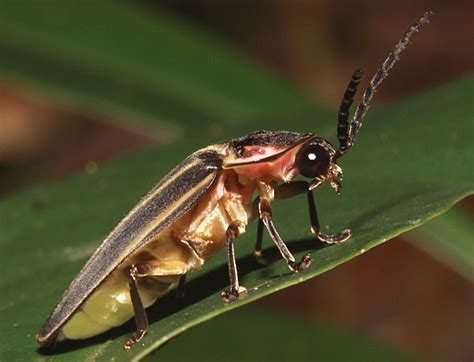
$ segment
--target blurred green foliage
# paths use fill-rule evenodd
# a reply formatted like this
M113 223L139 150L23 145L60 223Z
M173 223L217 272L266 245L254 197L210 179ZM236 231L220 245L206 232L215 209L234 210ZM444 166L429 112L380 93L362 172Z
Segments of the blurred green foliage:
M0 307L2 342L0 360L40 358L46 351L36 349L34 335L72 278L107 233L150 187L189 153L216 140L241 136L251 130L268 128L317 133L335 140L336 114L313 105L290 86L255 68L233 51L209 36L164 14L146 13L146 9L125 1L104 2L70 1L25 2L1 1L0 17L0 74L12 80L30 83L63 102L97 112L122 112L137 125L157 130L155 120L179 125L183 133L168 143L125 156L89 175L84 174L21 192L0 201L0 259L4 271L0 279L3 298ZM170 298L162 298L150 311L151 327L146 339L127 353L122 350L123 337L133 330L133 322L89 341L65 343L54 352L56 359L118 359L141 358L191 327L264 296L318 275L407 230L411 229L440 214L474 190L473 170L465 165L472 164L474 120L470 99L474 86L474 78L469 77L400 102L378 107L370 112L354 149L340 161L346 174L343 196L339 198L326 187L315 193L323 228L330 232L351 226L355 236L345 244L324 247L310 237L304 197L275 204L276 225L292 251L299 257L310 250L315 264L306 272L292 275L270 246L264 251L275 260L266 267L257 266L251 255L255 232L255 224L236 243L241 281L249 290L248 296L230 305L222 305L218 294L228 285L225 253L221 252L209 261L204 269L190 275L185 304L181 309ZM280 325L282 330L292 328L292 335L310 333L309 329L292 327L292 322L264 317L269 325ZM180 347L172 353L175 358L192 359L195 351ZM209 326L206 334L221 334L223 320ZM365 358L363 343L356 340L342 344L362 347L353 351ZM316 342L312 345L316 357L320 348ZM335 341L331 348L340 349L340 340ZM205 349L217 347L210 340Z

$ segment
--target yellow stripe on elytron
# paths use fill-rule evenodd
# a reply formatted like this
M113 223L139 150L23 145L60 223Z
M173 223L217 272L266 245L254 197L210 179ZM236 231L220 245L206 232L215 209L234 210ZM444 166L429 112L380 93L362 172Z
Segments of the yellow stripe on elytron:
M170 178L162 185L153 192L148 195L143 199L134 207L123 221L130 218L133 214L145 204L153 198L165 188L173 182L180 176L191 168L197 165L201 160L197 159L196 159L188 165L177 172L177 174Z
M151 220L150 224L136 237L133 239L117 258L116 263L110 265L104 272L103 276L100 280L94 281L95 285L88 289L84 295L76 301L76 305L68 308L64 313L65 305L64 295L57 307L62 306L59 311L54 310L53 315L56 314L56 319L54 325L48 325L49 330L42 331L41 341L45 342L50 339L53 334L66 322L77 309L82 302L94 291L107 276L137 248L134 244L137 239L138 241L151 231L168 216L182 205L185 199L189 197L197 189L202 188L205 184L209 184L209 178L215 177L215 172L212 172L205 177L176 201L174 203L174 207L170 204L165 214L161 214L156 218ZM139 209L156 195L173 182L186 171L195 166L203 163L203 160L196 159L192 161L188 165L177 171L177 174L169 178L159 188L139 202L130 212L114 229L106 238L99 248L95 252L83 268L81 273L87 269L98 253L102 251L106 242L115 236L115 231L128 221L136 212ZM216 146L220 145L215 145L205 148L199 151L213 150L223 151ZM57 314L63 317L59 322L57 321ZM72 282L74 283L78 277Z
M199 163L200 161L202 164L202 160L196 158L195 160L177 172L177 174L170 178L162 185L152 193L148 195L138 203L120 223L117 227L121 224L130 219L137 210L141 208L143 204L145 204L163 189L176 180L182 174ZM216 144L218 145L214 145L208 146L195 152L194 154L213 150L219 153L222 152L223 145Z
M205 185L209 183L209 178L216 177L211 173L184 194L177 200L172 203L173 207L168 207L165 212L160 213L156 218L152 219L148 225L142 229L142 231L128 244L135 246L139 240L141 240L145 237L171 214L179 208L186 199L187 199L194 193ZM123 257L127 257L131 252L123 250L125 251L122 254Z

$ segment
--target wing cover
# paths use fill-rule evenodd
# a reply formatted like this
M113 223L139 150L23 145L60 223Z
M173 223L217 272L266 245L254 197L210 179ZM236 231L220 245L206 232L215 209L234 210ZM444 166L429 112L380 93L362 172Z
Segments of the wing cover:
M89 260L64 293L60 301L37 336L37 340L41 343L47 343L74 312L111 272L119 266L129 255L152 239L194 206L213 184L221 169L222 155L210 146L192 154L162 179L127 215L106 238Z

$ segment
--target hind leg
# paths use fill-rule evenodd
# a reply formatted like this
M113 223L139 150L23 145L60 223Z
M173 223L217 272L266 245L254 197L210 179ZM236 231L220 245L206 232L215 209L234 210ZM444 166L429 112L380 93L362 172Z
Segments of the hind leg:
M135 265L131 265L129 273L129 288L137 329L124 343L124 348L127 350L131 349L132 345L137 342L141 340L145 335L148 328L148 320L146 312L142 302L138 291L137 280L139 276L137 267Z
M140 341L145 335L149 326L147 316L140 292L145 293L150 292L146 288L144 284L140 286L146 289L142 289L138 284L139 278L153 277L158 279L150 279L153 285L148 288L153 289L155 298L166 293L170 285L178 279L183 280L184 276L187 271L186 263L179 261L169 263L174 266L168 270L168 274L164 272L163 267L164 263L153 261L134 264L129 268L129 291L133 309L136 325L136 331L123 343L126 350L132 349L132 345Z

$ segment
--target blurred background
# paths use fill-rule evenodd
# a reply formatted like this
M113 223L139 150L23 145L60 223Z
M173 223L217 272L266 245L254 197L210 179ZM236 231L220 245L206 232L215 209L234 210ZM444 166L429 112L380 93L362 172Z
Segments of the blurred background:
M148 11L169 14L226 42L256 63L303 90L317 103L337 111L342 94L354 68L362 66L369 75L373 73L406 28L426 10L434 10L433 25L426 28L390 75L390 80L377 95L375 102L398 99L470 73L474 70L473 23L474 5L473 1L409 1L387 2L359 1L273 1L229 0L159 1L143 0L134 2ZM324 321L341 328L355 331L412 356L442 361L471 361L474 357L474 291L471 279L420 246L427 235L422 233L408 233L376 248L337 268L305 283L279 292L248 307L253 310L270 309L305 320ZM59 179L78 172L93 172L101 163L138 148L174 137L177 131L171 127L165 128L156 137L138 129L116 126L126 121L127 114L105 116L63 103L26 81L18 81L3 71L0 75L0 197L36 184ZM472 198L462 202L458 208L472 219L474 203Z

